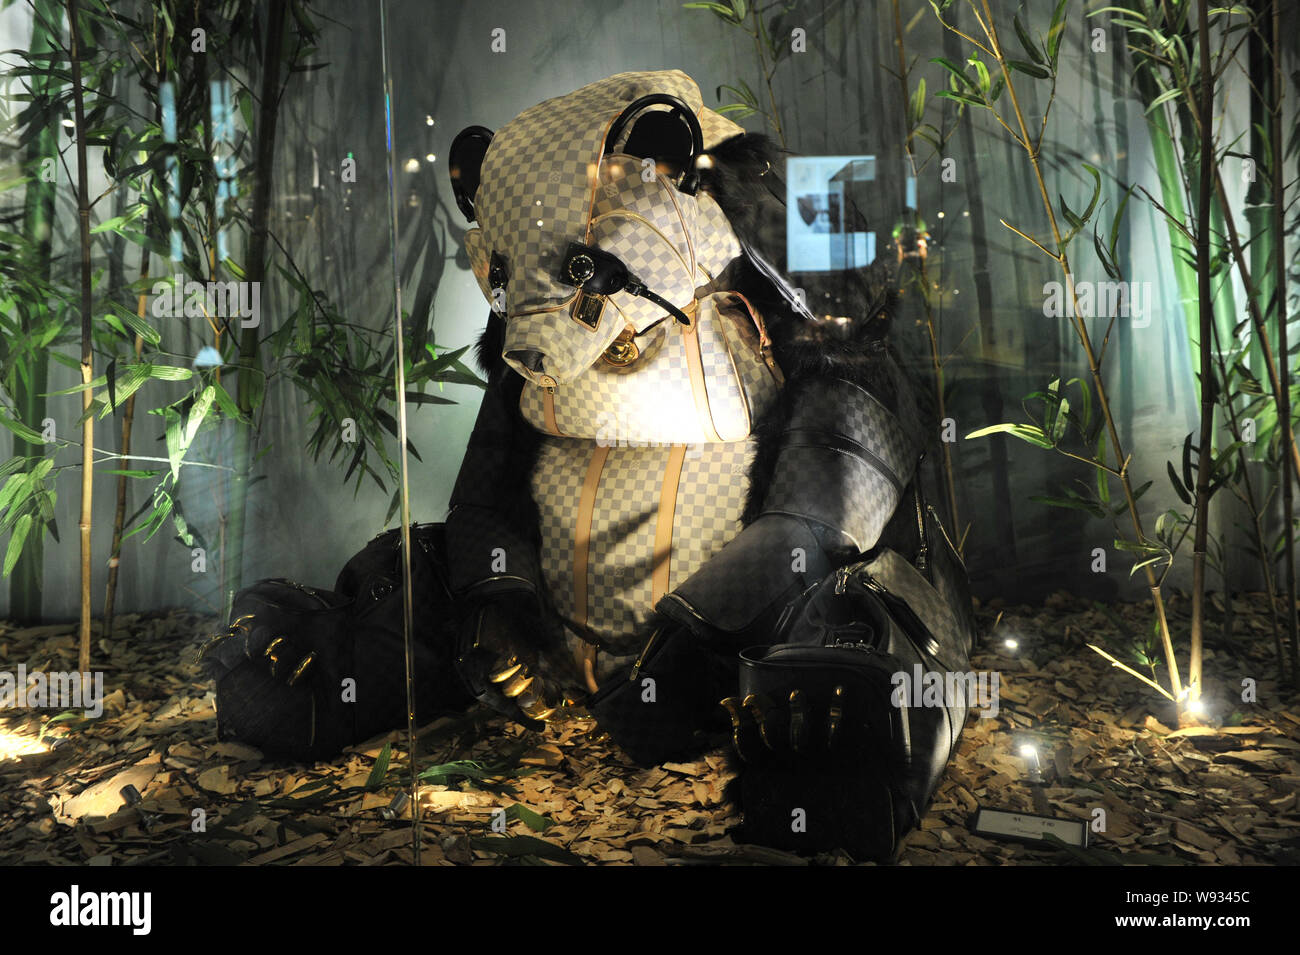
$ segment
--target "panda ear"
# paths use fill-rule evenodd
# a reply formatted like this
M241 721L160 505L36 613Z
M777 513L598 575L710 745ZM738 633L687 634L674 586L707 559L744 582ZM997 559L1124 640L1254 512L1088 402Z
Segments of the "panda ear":
M453 139L449 153L449 172L453 194L459 209L469 222L476 222L474 198L479 186L482 166L486 152L493 138L493 132L481 126L468 126Z
M649 158L672 165L679 170L684 169L693 157L692 130L678 113L670 111L648 111L637 118L631 127L623 150L626 154L640 158Z
M629 104L612 123L606 138L603 155L613 154L617 143L626 135L622 152L642 159L649 158L676 166L678 190L687 195L695 195L700 177L693 169L695 159L703 153L703 136L698 118L681 98L665 93L655 93L643 96ZM668 110L647 111L649 106L666 105Z

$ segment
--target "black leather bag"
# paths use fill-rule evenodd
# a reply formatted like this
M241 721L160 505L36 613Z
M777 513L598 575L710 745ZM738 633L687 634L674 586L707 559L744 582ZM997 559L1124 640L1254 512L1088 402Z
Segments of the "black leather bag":
M357 738L356 707L343 701L342 680L356 672L348 611L351 599L330 591L317 590L280 577L260 581L236 594L230 629L207 644L201 657L205 673L215 680L218 739L244 742L277 759L317 760L331 757Z
M202 654L205 671L215 680L219 738L244 741L274 758L313 760L332 758L347 746L406 724L405 656L400 538L396 530L379 535L345 565L332 592L313 588L280 578L260 581L236 594L230 630L209 642ZM417 722L427 722L440 712L459 710L470 700L453 667L455 622L442 551L442 525L417 525L412 528L413 640Z
M885 861L895 858L901 838L919 823L941 778L969 710L967 673L974 634L960 563L918 495L916 510L922 532L920 562L934 579L890 547L877 548L861 562L842 567L810 590L788 613L779 630L779 645L750 648L741 654L739 706L732 705L735 742L744 764L739 782L744 816L742 839L794 851L822 851L843 847L856 857ZM930 672L943 679L939 705L914 705L918 699L911 686Z

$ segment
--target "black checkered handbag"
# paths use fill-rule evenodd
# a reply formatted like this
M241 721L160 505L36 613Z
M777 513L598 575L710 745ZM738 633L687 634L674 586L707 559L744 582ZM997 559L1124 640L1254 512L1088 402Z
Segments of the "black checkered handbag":
M971 706L965 676L974 635L968 600L964 596L964 572L936 518L917 495L916 518L928 532L922 539L920 568L893 549L880 547L859 562L838 569L809 591L779 628L779 645L749 648L741 654L739 694L731 702L735 746L743 762L739 794L744 816L741 839L793 851L822 851L842 847L858 858L888 861L896 855L901 838L919 823L941 778ZM919 705L910 684L929 673L939 674L945 691Z
M262 580L236 594L230 628L207 643L200 655L206 675L215 680L219 738L238 740L261 749L268 757L308 761L329 759L349 745L406 724L405 657L400 539L395 529L378 536L344 566L333 591L309 587L281 578ZM426 722L441 712L461 710L471 701L454 670L456 617L446 580L442 524L412 527L413 640L417 722Z

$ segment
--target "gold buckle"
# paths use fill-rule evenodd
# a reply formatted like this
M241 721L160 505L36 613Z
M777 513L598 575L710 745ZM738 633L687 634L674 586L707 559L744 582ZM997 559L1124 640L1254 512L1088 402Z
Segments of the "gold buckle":
M620 367L626 366L637 360L640 354L640 350L634 339L635 331L630 327L624 329L602 355L603 360L609 364Z

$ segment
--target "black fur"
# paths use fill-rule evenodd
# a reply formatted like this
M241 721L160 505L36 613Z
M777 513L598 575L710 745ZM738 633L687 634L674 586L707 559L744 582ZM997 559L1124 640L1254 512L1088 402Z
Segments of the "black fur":
M505 322L494 310L490 310L487 324L476 345L476 362L483 373L490 381L498 378L506 372L510 370L503 357L505 333Z

